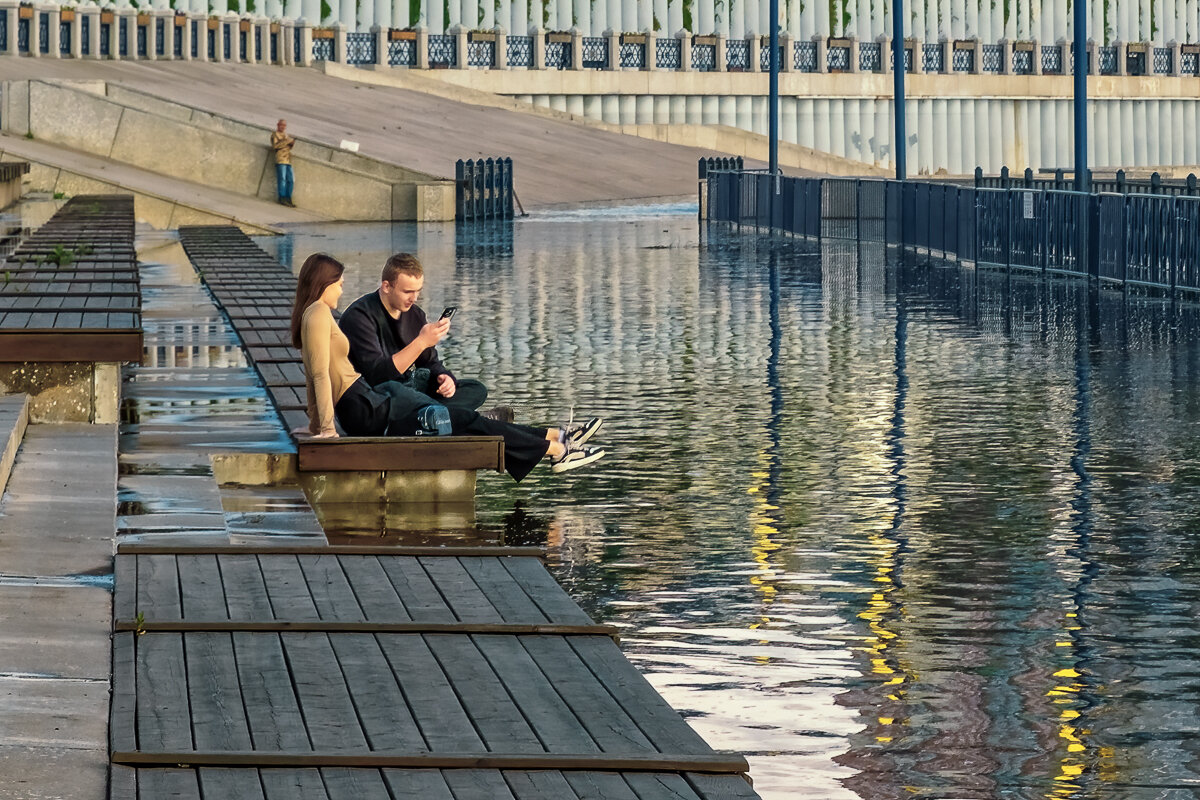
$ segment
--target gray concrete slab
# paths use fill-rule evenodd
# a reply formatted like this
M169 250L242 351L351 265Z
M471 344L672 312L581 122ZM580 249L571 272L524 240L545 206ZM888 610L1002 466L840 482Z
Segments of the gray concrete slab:
M0 577L0 662L4 673L42 674L55 677L108 679L110 667L108 652L111 621L111 593L108 589L82 585L7 585ZM9 729L5 723L0 729Z

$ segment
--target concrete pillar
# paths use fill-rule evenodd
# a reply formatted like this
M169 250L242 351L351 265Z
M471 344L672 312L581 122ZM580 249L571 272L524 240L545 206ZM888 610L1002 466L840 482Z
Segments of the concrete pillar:
M375 23L375 0L362 0L358 4L357 15L353 25L348 28L349 31L356 31L367 32Z
M1169 74L1177 77L1181 75L1180 61L1181 59L1181 44L1178 42L1172 42L1169 46L1171 62L1171 68Z
M375 65L382 67L388 66L388 34L389 28L376 23L370 30L374 40L376 57Z
M849 55L847 68L847 72L854 73L859 72L859 42L855 36L848 37L849 45Z
M507 57L507 31L502 27L498 26L494 26L492 30L495 36L495 53L496 53L494 69L501 70L505 70L509 69Z
M980 74L983 72L982 65L982 43L977 39L972 42L972 65L971 74ZM1006 46L1005 40L1000 41L1002 48Z
M29 21L29 28L28 41L29 51L28 56L36 58L41 57L41 47L40 16L43 6L35 6L30 8L32 15Z
M342 22L334 23L333 29L334 31L334 62L345 65L347 62L347 35L349 27ZM462 64L464 50L459 48L459 63Z
M210 57L208 52L207 21L207 16L200 14L195 13L189 14L188 35L196 37L196 60L201 61L207 61ZM195 23L194 30L192 23Z
M155 60L157 51L157 32L156 17L155 12L151 11L144 14L146 17L146 60Z
M815 53L817 73L828 73L828 42L826 36L817 34L814 38L816 45L816 55Z
M761 72L761 39L757 34L747 36L748 63L747 68L748 72Z
M892 59L891 38L885 35L881 35L875 40L879 43L880 51L880 72L883 74L891 74L893 68Z
M136 59L136 37L137 15L136 9L129 7L122 7L115 10L115 15L111 30L112 36L112 44L110 48L110 57L114 59L121 59L120 51L121 43L121 20L125 19L125 38L126 54L125 59Z
M239 24L239 30L243 25L246 29L246 52L244 58L246 63L251 64L257 63L256 46L256 38L258 34L258 27L255 20L245 16Z
M6 31L5 52L10 55L16 55L18 46L18 16L19 0L0 0L0 12L6 16Z
M784 73L793 71L794 59L794 37L790 34L781 32L779 40L782 53L781 57L782 61L779 67L780 72Z
M675 35L680 42L680 71L689 72L693 71L692 60L692 33L682 28L680 28Z
M715 71L720 72L725 72L727 68L726 52L727 48L727 36L721 32L716 35L715 58Z
M606 46L608 57L608 70L620 70L620 32L610 29L605 31L604 35L606 42Z
M1128 46L1125 42L1116 42L1116 75L1123 76L1127 74L1127 68ZM1097 75L1099 72L1099 65L1095 64Z
M715 8L714 3L710 2L699 2L698 16L696 6L693 6L693 26L696 30L690 31L690 33L702 35L710 35L716 33ZM679 30L683 30L682 19ZM681 4L683 0L676 0Z
M181 53L180 59L186 61L192 60L191 47L192 38L193 34L192 29L192 16L188 15L181 18L183 23L182 30Z
M1041 45L1039 41L1035 39L1032 44L1031 56L1031 75L1042 75L1041 54Z
M571 55L571 69L575 71L580 71L583 69L582 64L582 41L583 37L581 32L577 30L572 30Z
M658 71L656 56L658 34L652 29L644 32L645 38L645 57L643 69L647 71Z
M82 21L81 12L83 7L77 7L69 20L70 37L69 56L74 59L80 59L82 56L82 43L81 39L82 25Z
M312 25L306 20L300 20L301 34L301 51L297 58L296 63L301 66L310 66L313 64L312 51ZM426 69L429 64L426 57ZM426 55L428 53L426 45Z
M467 61L467 52L468 30L465 25L460 24L451 28L449 32L453 34L455 38L457 54L457 69L464 70L468 68Z
M531 64L528 69L535 70L542 70L546 68L546 33L541 28L537 28L532 34L532 49ZM581 34L577 28L571 30L573 52L577 42L581 42Z
M57 5L48 5L42 7L42 11L49 14L48 35L48 51L47 55L51 58L61 58L61 27L60 29L61 16L60 7Z

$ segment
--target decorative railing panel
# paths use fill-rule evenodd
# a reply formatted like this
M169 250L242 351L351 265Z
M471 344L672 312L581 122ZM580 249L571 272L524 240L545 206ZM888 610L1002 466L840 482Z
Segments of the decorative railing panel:
M881 71L883 67L882 58L882 44L878 42L862 42L859 46L859 70L863 72L877 72Z
M248 32L243 30L238 32L238 46L235 55L236 60L245 61L248 49Z
M794 44L793 53L793 67L796 72L812 73L818 71L818 61L817 57L818 51L817 43L813 41L799 41Z
M1153 54L1153 72L1156 74L1169 74L1173 71L1172 56L1172 49L1163 47L1155 47Z
M254 57L256 62L262 62L262 30L257 26L255 26L252 33L254 44Z
M582 68L587 69L608 69L608 49L607 40L603 37L582 37Z
M3 12L0 16L0 52L4 52L7 53L8 45L8 14Z
M210 60L214 60L217 55L217 31L212 28L206 28L207 46L207 58Z
M954 48L952 55L952 71L970 73L975 71L975 53L974 49L962 48Z
M1180 57L1180 73L1188 75L1195 75L1200 74L1200 54L1196 53L1182 53Z
M80 16L80 51L81 55L88 56L92 55L90 43L90 30L92 22L92 15L88 14L84 14ZM6 31L0 34L0 40L6 39ZM0 24L0 28L5 27Z
M346 34L346 60L348 64L354 65L373 64L377 63L376 42L376 34L369 32L352 32Z
M388 64L391 66L416 66L417 62L416 42L412 39L389 40L388 47Z
M628 43L622 42L619 47L619 63L622 68L629 68L644 69L646 65L646 59L645 55L646 47L645 43L636 43L632 42Z
M1032 50L1015 50L1012 54L1012 70L1013 74L1029 75L1033 73L1034 61L1034 54Z
M941 73L944 69L944 47L939 43L924 43L922 46L922 68L923 72Z
M26 18L18 18L18 34L17 39L18 53L29 53L30 29L29 20Z
M455 68L458 64L458 57L456 39L455 35L429 35L428 39L429 55L429 62L431 67L442 67Z
M172 24L172 49L173 55L177 58L182 58L184 55L184 28L177 24Z
M109 56L111 51L111 23L106 23L102 22L100 25L100 39L99 48L101 56Z
M461 221L474 221L490 219L513 219L513 179L511 158L489 158L456 162L456 220Z
M302 28L298 25L293 28L293 49L292 51L294 60L299 63L303 51L302 46Z
M827 68L829 72L845 72L850 70L851 63L850 58L850 48L846 46L830 46L827 51Z
M572 65L572 43L559 41L547 41L545 48L545 67L549 69L570 69Z
M1063 51L1061 46L1057 45L1042 45L1041 52L1041 65L1043 74L1061 74L1063 71Z
M495 41L475 41L469 40L467 44L467 65L474 67L486 67L490 68L495 66Z
M118 20L118 54L123 58L129 56L128 47L128 18L121 16Z
M312 57L314 61L326 61L330 62L335 60L334 45L334 40L331 38L317 38L312 40Z
M49 35L50 29L50 16L48 12L40 12L38 16L39 42L39 51L44 54L48 54L50 49Z
M1098 49L1099 65L1099 73L1109 75L1117 73L1117 48L1114 46L1103 46Z
M148 29L147 25L136 24L136 54L138 58L146 58L148 53Z
M715 71L717 67L716 62L716 44L693 44L692 49L692 68L697 71L704 72Z
M506 44L506 62L509 67L521 67L530 68L534 66L534 44L532 36L508 36Z
M229 61L233 59L231 34L229 25L223 24L221 26L223 46L223 55L225 60ZM331 49L332 51L332 42Z
M981 46L981 71L985 72L1000 73L1004 71L1004 46L997 44L985 44Z
M749 50L749 42L744 39L729 39L726 43L726 70L730 72L743 72L748 70L750 65Z
M68 22L60 22L59 27L59 51L60 55L69 55L71 51L72 41L72 25Z
M166 20L162 17L157 17L154 21L156 34L155 53L158 57L166 54Z
M272 63L279 63L279 35L276 31L269 34L269 43L270 59Z
M658 69L667 70L679 70L682 65L682 41L677 38L661 38L656 41L655 64Z

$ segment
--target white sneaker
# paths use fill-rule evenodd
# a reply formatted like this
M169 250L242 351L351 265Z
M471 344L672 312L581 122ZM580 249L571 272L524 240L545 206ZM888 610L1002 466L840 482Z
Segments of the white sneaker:
M603 424L602 418L598 417L593 417L580 425L572 427L568 426L564 426L565 432L565 442L570 449L579 449L600 429Z
M606 451L601 448L590 448L572 449L568 448L567 452L560 457L551 459L552 471L558 473L574 469L595 462L606 455Z

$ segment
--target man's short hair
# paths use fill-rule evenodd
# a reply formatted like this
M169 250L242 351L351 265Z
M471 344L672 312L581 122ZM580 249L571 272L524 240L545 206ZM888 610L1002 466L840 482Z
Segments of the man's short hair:
M406 253L397 253L389 258L382 269L381 281L394 284L399 274L403 273L415 278L423 276L423 266L414 254Z

